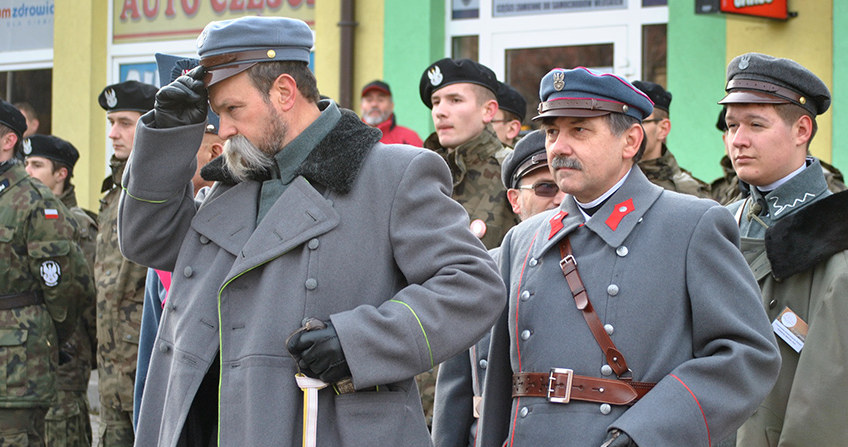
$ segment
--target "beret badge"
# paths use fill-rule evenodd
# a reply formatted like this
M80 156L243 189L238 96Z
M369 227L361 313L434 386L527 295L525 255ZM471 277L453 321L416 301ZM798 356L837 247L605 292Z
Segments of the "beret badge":
M28 155L32 153L32 144L29 138L26 138L22 143L22 148L24 155Z
M750 59L750 55L743 55L740 59L738 66L739 70L744 70L748 68Z
M106 99L107 106L110 108L114 108L117 104L118 103L117 96L114 90L115 89L109 89L104 92L104 95Z
M557 91L561 91L563 90L565 86L565 82L564 78L565 74L564 72L555 72L553 75L553 85L555 90Z
M439 85L443 80L443 76L439 67L435 66L429 70L427 74L430 80L430 83L434 86Z

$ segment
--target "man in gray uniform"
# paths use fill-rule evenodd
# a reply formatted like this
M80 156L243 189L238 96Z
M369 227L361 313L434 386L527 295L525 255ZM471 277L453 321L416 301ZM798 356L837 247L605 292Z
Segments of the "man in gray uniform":
M759 301L757 286L738 248L738 234L730 213L715 202L665 190L649 182L635 164L641 155L643 138L640 122L654 109L648 97L621 78L580 67L572 70L554 69L541 80L539 115L545 135L549 166L560 189L568 193L559 209L543 212L518 225L506 235L500 253L501 271L509 292L509 305L493 328L478 446L539 446L558 445L604 447L707 445L730 434L754 411L773 384L780 364L776 343Z
M489 332L467 352L461 353L445 362L440 366L435 389L435 404L432 428L432 436L435 445L440 447L461 446L473 447L475 443L477 423L485 376L488 363L489 337ZM507 196L513 210L523 221L543 211L559 207L565 195L555 183L547 162L544 133L538 130L529 133L516 144L515 150L506 157L502 172L502 180L507 189ZM489 251L496 260L499 247Z
M725 140L729 157L741 181L749 184L750 196L728 206L737 217L742 238L742 251L762 289L762 302L778 336L782 365L777 382L755 414L739 429L737 446L844 445L848 439L845 408L848 397L843 371L848 361L848 334L845 324L848 310L848 193L830 193L819 159L808 156L808 147L816 132L816 116L826 113L831 101L829 89L817 76L795 61L756 53L747 53L733 59L727 67L727 96L719 102L727 106Z
M136 446L217 445L271 446L288 445L346 446L385 445L430 446L430 441L413 376L464 350L481 337L503 309L505 292L494 265L480 241L469 230L466 212L451 197L451 175L439 155L416 147L379 144L381 133L330 100L321 101L308 63L313 33L303 21L277 17L247 17L208 24L198 39L201 66L159 90L154 110L140 118L136 142L124 178L121 217L122 248L127 256L152 267L175 272L154 346L140 410ZM210 106L220 117L219 136L226 139L224 156L206 166L204 177L217 181L201 204L195 202L191 181L207 115L207 91Z

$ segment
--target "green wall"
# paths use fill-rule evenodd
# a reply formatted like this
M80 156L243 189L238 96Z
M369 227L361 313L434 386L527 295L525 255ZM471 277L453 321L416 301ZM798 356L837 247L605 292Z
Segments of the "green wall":
M692 172L695 176L708 183L722 175L719 163L725 151L720 133L714 126L721 107L716 103L723 97L725 81L726 49L725 16L718 14L698 15L694 13L694 0L669 0L668 47L668 89L673 95L671 110L672 129L668 139L668 145L682 167Z
M424 70L433 62L444 57L445 21L445 4L443 0L408 1L404 0L385 0L384 49L383 60L385 81L391 85L395 107L395 111L399 124L414 129L423 140L434 131L429 109L420 100L418 85Z
M848 137L848 2L839 0L833 2L833 88L832 95L834 99L831 108L833 115L832 164L842 171L844 175L848 173Z

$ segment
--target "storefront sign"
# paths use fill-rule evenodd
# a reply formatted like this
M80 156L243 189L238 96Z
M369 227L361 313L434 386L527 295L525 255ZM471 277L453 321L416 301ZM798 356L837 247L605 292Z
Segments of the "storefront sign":
M623 9L627 8L627 0L493 0L493 17L535 14L565 12L588 11L616 9Z
M787 0L721 0L720 10L723 12L763 17L785 20L789 17L787 5Z
M46 49L53 49L54 0L0 0L0 52Z
M315 17L314 8L315 0L113 0L114 9L113 24L113 43L122 43L167 40L192 39L198 36L206 24L212 21L231 19L249 15L282 16L300 19L313 26Z

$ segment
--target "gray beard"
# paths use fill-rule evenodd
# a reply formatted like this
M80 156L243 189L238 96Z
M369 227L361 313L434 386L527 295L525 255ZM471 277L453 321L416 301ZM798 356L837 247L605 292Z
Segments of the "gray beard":
M371 126L375 126L383 122L388 119L391 114L379 115L375 117L375 116L369 113L365 113L363 117L363 121L367 124Z
M273 157L256 147L245 137L241 135L236 135L226 140L223 148L224 162L225 166L236 180L241 181L246 181L254 174L264 173L270 170L274 163Z

